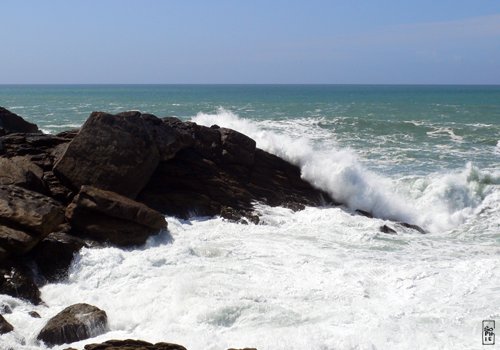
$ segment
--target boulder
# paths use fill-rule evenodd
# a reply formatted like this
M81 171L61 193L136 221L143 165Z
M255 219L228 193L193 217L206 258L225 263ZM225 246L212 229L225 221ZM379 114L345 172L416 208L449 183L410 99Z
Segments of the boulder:
M78 235L86 236L101 241L107 242L121 246L143 244L149 236L159 233L159 230L166 229L167 224L163 215L141 203L135 201L115 193L103 190L90 186L82 186L78 194L67 208L66 215L72 227L73 231Z
M186 348L182 346L177 344L169 343L162 342L154 344L145 341L128 339L126 340L111 340L98 344L89 344L85 345L84 349L87 350L186 350Z
M25 266L17 264L0 267L0 294L5 294L10 296L27 300L36 305L41 304L40 292L33 280L31 271Z
M2 107L0 107L0 127L6 134L11 133L35 133L39 132L37 125L32 123L28 122L21 117L14 113L13 113Z
M41 193L47 193L47 190L42 179L43 175L43 170L26 157L16 156L11 158L0 158L0 185L5 185L12 184Z
M177 147L169 148L175 144L176 138L175 132L158 118L154 116L137 112L126 112L115 115L99 112L93 112L78 133L70 143L62 156L55 165L54 172L65 184L76 190L83 185L90 185L117 193L134 199L148 181L161 159L169 159L174 156L169 152L175 152Z
M242 134L232 130L214 127L209 128L191 123L182 123L183 130L190 129L194 139L193 146L188 146L177 152L174 158L165 162L161 162L148 183L138 196L138 200L163 213L186 218L193 216L207 216L220 215L236 222L245 216L254 223L253 206L254 202L261 202L273 206L285 206L295 210L303 209L307 205L316 206L332 201L328 194L313 187L301 178L300 169L278 157L256 148L253 140Z
M49 320L40 332L36 339L43 341L46 345L51 346L75 342L97 336L106 332L107 328L107 316L104 311L92 305L82 303L69 306Z
M36 245L30 253L30 255L36 263L38 267L38 271L44 276L47 281L52 282L56 282L67 277L68 269L76 253L83 247L88 245L85 241L66 232L55 232L50 234Z
M3 251L0 257L5 259L7 255L20 255L25 253L32 249L35 245L50 233L56 231L57 227L64 221L64 213L61 206L56 202L50 198L41 194L12 185L0 185L0 247Z
M0 317L0 335L3 334L11 332L14 329L12 325L8 322L5 319L1 314Z

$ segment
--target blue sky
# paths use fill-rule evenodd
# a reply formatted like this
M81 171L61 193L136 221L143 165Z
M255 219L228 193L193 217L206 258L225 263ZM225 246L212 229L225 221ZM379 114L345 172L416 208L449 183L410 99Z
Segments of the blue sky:
M500 0L425 0L413 1L380 0L374 1L262 0L170 0L53 0L49 1L1 0L0 5L1 20L0 41L0 83L298 83L447 84L500 84Z

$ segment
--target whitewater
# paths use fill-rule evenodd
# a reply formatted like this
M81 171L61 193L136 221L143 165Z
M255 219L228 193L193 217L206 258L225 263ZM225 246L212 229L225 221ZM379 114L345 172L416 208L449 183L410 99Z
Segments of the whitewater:
M47 320L70 304L85 302L107 311L110 329L105 334L70 345L80 349L87 343L129 338L179 343L191 350L255 347L260 349L481 349L481 320L500 320L500 172L498 168L498 138L481 149L460 152L451 165L443 167L440 162L467 142L467 136L459 130L465 126L409 119L396 125L404 130L393 130L398 137L367 138L355 127L350 135L342 131L353 118L324 118L325 111L312 109L309 115L292 118L246 118L244 109L219 108L211 112L198 112L186 118L200 124L233 128L255 139L258 147L300 166L303 178L325 191L343 205L312 208L294 212L289 209L255 204L262 221L258 224L241 225L219 218L198 217L187 220L167 216L168 230L150 238L145 245L127 249L114 248L82 249L73 261L68 279L41 287L43 305L35 306L1 294L0 303L9 305L14 312L6 316L17 331L0 336L0 349L40 349L36 336ZM405 221L420 225L429 233L422 235L411 229L398 228L397 236L379 232L380 225L394 226L394 221ZM411 152L435 155L407 161ZM356 209L370 211L376 218L354 215ZM472 129L492 129L496 125L468 125ZM426 141L404 140L411 133ZM42 319L31 318L27 312L35 310Z

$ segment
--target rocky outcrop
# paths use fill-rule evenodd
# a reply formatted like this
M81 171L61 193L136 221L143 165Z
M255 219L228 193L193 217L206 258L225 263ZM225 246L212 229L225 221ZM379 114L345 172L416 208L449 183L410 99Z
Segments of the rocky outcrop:
M107 315L103 310L91 305L82 303L69 306L52 318L47 323L40 332L36 339L43 341L46 345L51 346L75 342L97 336L106 332L107 328Z
M308 183L301 179L299 168L275 156L256 148L255 141L236 131L215 126L210 128L190 123L183 123L183 132L192 135L193 143L179 150L173 159L166 162L161 162L148 183L138 196L138 200L161 212L185 218L195 215L205 216L222 215L234 220L244 216L252 216L253 203L259 201L272 206L282 205L297 210L307 205L317 206L332 201L328 194L314 188ZM169 118L168 123L173 124L175 118Z
M63 231L51 233L45 238L31 251L29 256L33 259L37 266L39 271L45 278L48 282L55 282L66 278L68 269L75 255L82 247L91 245L85 241L66 232ZM69 230L69 225L66 229Z
M1 314L0 316L0 335L8 333L14 330L13 326L8 322L5 319Z
M148 181L161 159L167 159L174 155L169 155L170 147L175 144L176 136L172 129L165 126L159 118L137 112L127 112L115 115L99 112L94 112L68 146L65 152L55 165L54 172L66 184L76 191L83 185L91 185L106 190L115 192L134 199Z
M16 156L11 158L0 158L0 185L7 185L12 184L41 193L48 193L42 179L43 175L43 170L38 166L29 160L27 157Z
M169 343L162 342L154 344L145 341L128 339L126 340L111 340L98 344L91 344L85 345L84 349L87 350L186 350L186 348L182 346L177 344Z
M30 250L40 241L50 233L56 230L59 225L64 221L64 213L62 208L57 202L46 196L12 185L0 185L0 261L10 256L22 255Z
M14 263L12 264L0 267L0 294L5 294L14 297L24 299L36 305L41 303L40 292L33 280L32 273L29 268L19 263Z
M15 133L35 133L40 132L38 128L35 124L27 122L21 117L14 113L13 113L2 107L0 107L0 136L3 132L4 134Z
M91 186L82 186L80 191L71 204L67 207L66 215L75 234L92 238L96 240L110 243L121 246L125 246L144 243L148 237L167 227L167 224L163 215L143 204L109 191L105 191Z

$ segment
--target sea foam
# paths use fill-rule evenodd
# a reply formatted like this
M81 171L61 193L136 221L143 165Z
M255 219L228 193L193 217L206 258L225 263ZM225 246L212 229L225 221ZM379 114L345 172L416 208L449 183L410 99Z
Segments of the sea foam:
M319 136L305 125L300 125L297 130L286 121L281 124L274 122L270 126L268 122L260 123L242 118L227 109L219 108L215 114L199 113L191 120L197 123L208 126L215 124L237 130L255 139L258 147L285 159L301 168L303 178L319 188L327 192L337 201L344 204L351 210L359 209L370 212L378 218L408 222L420 225L431 231L445 231L462 224L489 193L486 189L478 190L481 186L481 177L493 177L498 178L498 174L483 174L470 163L454 172L430 174L425 177L412 177L412 181L408 182L374 173L365 167L354 150L340 147L336 142L318 143L311 142ZM329 136L322 134L319 138L326 140L335 138L334 134Z

